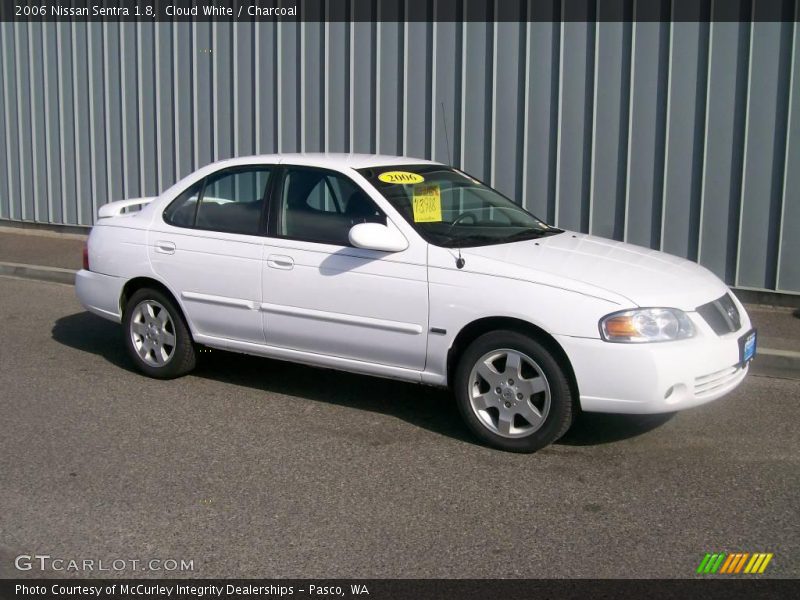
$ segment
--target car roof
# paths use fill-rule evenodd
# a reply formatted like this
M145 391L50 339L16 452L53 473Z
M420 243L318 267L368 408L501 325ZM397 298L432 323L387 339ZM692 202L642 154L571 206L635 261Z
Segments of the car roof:
M265 163L270 164L299 164L340 169L347 168L358 169L372 167L395 166L418 164L442 164L432 161L419 158L376 154L320 153L282 153L280 154L268 154L239 157L216 162L215 166L233 166L241 164Z

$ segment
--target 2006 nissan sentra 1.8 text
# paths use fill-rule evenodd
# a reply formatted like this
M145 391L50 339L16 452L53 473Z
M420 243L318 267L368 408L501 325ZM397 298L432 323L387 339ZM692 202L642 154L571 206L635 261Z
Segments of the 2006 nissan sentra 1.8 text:
M724 396L742 382L755 351L755 332L743 307L722 281L698 264L660 252L552 227L461 170L419 159L358 155L306 154L238 158L209 165L188 176L157 197L113 202L102 207L88 240L83 269L77 275L77 294L87 310L123 324L125 346L139 369L151 377L174 378L194 368L196 345L451 388L467 426L484 442L510 451L531 452L557 440L568 428L577 410L619 413L662 413L693 407Z

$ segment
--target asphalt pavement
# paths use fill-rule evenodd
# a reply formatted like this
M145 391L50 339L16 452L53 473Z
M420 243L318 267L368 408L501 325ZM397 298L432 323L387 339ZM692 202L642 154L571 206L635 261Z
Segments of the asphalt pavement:
M94 575L90 573L15 571L12 561L21 554L45 554L66 559L192 559L193 572L141 572L124 569L103 576L293 577L691 577L706 551L774 552L766 576L800 576L800 484L800 381L751 376L731 396L704 407L666 417L583 416L562 441L533 455L507 454L478 445L465 429L448 394L435 389L216 351L203 353L196 373L176 381L156 381L137 374L123 352L120 327L82 311L69 285L0 277L0 577Z

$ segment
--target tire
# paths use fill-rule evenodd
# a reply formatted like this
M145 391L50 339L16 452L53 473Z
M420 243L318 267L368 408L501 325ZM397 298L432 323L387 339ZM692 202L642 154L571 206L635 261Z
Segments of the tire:
M513 331L501 330L481 335L466 348L458 363L453 382L458 408L469 429L481 440L492 447L511 452L532 453L556 441L569 429L573 418L573 399L568 378L556 357L543 345L531 337Z
M127 302L123 316L123 330L125 347L138 370L148 376L159 379L170 379L179 377L188 373L195 367L196 361L194 346L191 336L182 314L170 297L159 290L148 288L143 288L136 291Z

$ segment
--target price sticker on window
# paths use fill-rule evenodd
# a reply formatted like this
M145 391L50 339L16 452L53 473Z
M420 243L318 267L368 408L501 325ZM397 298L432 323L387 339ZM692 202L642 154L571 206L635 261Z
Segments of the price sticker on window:
M414 221L419 223L430 222L442 222L442 216L440 189L439 185L433 184L423 184L414 186L413 199L413 215Z

